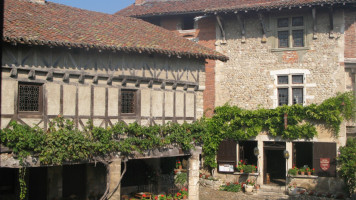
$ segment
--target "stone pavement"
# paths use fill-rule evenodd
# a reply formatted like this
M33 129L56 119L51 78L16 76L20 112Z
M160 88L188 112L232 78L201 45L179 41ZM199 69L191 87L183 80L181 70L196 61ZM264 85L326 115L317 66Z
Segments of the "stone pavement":
M286 195L282 192L263 191L261 190L256 193L248 194L243 193L245 192L236 192L238 193L232 192L220 191L216 190L206 187L200 187L200 200L288 200L330 200L334 198L320 197L306 195L290 196ZM351 199L354 200L354 198Z
M200 187L200 200L236 200L240 199L247 200L284 200L289 199L289 196L285 195L282 193L269 192L265 192L259 191L258 193L246 194L243 192L236 192L238 193L232 192L220 191L205 187Z

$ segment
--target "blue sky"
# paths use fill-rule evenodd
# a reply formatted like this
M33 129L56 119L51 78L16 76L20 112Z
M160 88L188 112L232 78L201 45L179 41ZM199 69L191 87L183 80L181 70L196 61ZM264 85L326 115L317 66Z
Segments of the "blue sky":
M134 3L135 0L46 0L48 1L62 4L70 6L84 9L89 10L107 13L112 14Z

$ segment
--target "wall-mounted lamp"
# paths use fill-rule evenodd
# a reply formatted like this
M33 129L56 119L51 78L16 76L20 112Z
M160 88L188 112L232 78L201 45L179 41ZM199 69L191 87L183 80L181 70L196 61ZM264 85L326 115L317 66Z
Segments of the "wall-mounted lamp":
M257 157L259 155L259 151L258 147L255 147L254 150L254 155Z
M284 150L283 154L285 159L289 159L290 155L288 151L286 150Z

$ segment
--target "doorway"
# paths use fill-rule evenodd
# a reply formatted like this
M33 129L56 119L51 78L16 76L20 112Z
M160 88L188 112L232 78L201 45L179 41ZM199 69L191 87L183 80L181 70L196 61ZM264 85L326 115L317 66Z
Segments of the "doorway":
M283 151L286 149L285 142L264 142L264 184L285 185L286 171L286 161L283 155Z

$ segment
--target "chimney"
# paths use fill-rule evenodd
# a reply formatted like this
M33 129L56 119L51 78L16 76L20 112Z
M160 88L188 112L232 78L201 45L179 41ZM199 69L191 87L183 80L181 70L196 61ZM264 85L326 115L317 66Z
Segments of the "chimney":
M41 4L45 4L45 0L29 0L32 2Z
M145 3L146 0L135 0L135 5L143 5L141 4Z

